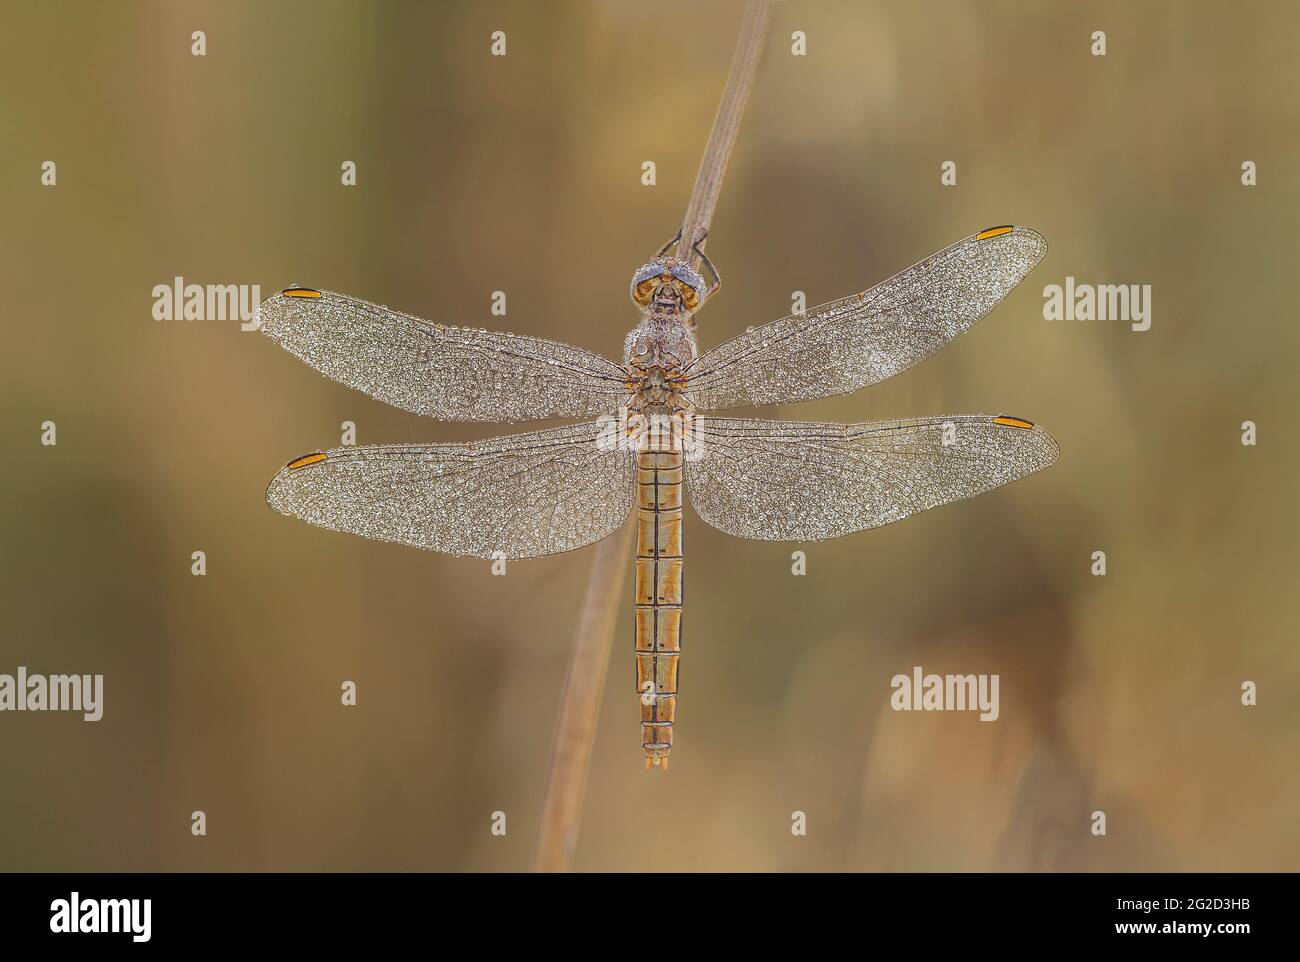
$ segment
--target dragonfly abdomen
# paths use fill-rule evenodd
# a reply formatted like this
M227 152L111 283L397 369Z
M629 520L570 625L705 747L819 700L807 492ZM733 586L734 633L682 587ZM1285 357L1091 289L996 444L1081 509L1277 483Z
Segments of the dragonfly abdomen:
M636 681L641 703L642 740L647 770L655 766L667 767L672 740L676 704L682 606L682 508L683 454L679 451L643 451L638 453L638 539L636 565L635 607Z

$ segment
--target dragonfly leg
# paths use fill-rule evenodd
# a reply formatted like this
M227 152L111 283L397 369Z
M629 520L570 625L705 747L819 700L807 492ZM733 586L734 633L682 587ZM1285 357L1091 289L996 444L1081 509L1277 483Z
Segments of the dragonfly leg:
M720 274L701 248L707 237L707 230L699 239L693 247L693 251L700 259L701 266L709 277L709 284L701 301L701 307L706 303L720 287L722 280Z
M663 246L656 254L655 258L662 258L681 241L682 231L679 229L672 239Z

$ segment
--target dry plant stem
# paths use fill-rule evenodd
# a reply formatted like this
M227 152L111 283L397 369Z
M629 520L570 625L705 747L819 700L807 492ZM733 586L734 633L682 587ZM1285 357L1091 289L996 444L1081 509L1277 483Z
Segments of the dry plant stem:
M635 512L621 530L598 544L577 628L555 732L534 864L535 871L568 871L572 866L583 799L613 635L631 551ZM679 257L695 261L687 252L707 234L761 54L770 18L770 0L750 0L744 15L729 77L683 222Z
M728 79L683 222L681 243L678 249L683 260L688 259L692 246L706 234L711 222L741 120L756 74L770 20L770 0L750 0L744 15Z
M583 606L580 612L551 753L550 770L542 811L540 832L534 865L535 871L567 871L571 866L589 763L592 752L615 623L632 548L633 518L597 546Z

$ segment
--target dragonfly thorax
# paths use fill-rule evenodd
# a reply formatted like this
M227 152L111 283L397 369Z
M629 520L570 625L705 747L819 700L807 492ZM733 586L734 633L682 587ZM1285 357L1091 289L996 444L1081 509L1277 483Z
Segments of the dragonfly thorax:
M681 395L682 380L676 370L665 370L659 366L640 373L640 380L635 382L633 408L651 413L668 413L683 406Z
M659 367L666 370L683 367L696 359L697 351L695 337L690 325L690 314L684 310L655 307L643 312L640 323L625 338L625 364L643 370Z
M683 370L696 359L696 344L694 336L682 323L680 317L654 312L644 314L640 324L630 332L626 340L625 353L629 397L627 405L630 411L647 414L670 415L687 409L689 405L684 395L687 383Z
M683 369L696 358L695 337L682 326L677 318L649 312L628 336L626 346L628 396L626 407L631 418L630 427L643 433L648 425L663 425L689 412L691 405L685 395L687 380ZM664 434L670 437L678 435L679 431L669 428Z

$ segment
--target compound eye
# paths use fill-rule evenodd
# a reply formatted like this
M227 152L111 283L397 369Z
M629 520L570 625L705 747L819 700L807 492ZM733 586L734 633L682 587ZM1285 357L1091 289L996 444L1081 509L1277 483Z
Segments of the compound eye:
M653 277L637 284L634 290L634 299L636 303L642 306L648 305L657 285L657 280Z
M698 308L704 287L703 280L697 272L687 265L678 265L672 269L671 273L681 289L683 301L689 309L693 311Z

